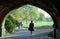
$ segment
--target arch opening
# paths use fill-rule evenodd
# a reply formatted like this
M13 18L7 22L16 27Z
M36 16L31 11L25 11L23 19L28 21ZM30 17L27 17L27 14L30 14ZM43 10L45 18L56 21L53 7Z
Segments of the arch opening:
M30 14L28 15L29 12L28 11L26 11L24 13L26 12L27 14L25 15L26 17L28 17L28 18L26 18L26 19L28 19L28 22L25 20L25 18L24 18L24 14L23 15L22 17L21 15L23 12L22 11L23 9L27 10L24 8L22 9L22 7L20 7L22 10L19 11L18 12L19 8L17 9L18 13L21 12L20 15L19 14L15 14L15 12L13 14L10 12L11 14L10 14L12 16L12 15L19 15L20 16L20 19L18 20L19 23L19 20L21 21L26 21L28 24L26 26L24 26L26 28L29 26L30 20L34 20L35 25L38 25L39 27L38 27L40 29L39 27L40 27L41 24L38 23L36 22L41 22L42 24L44 24L44 22L41 22L41 19L38 19L38 18L41 18L39 17L39 14L41 14L41 13L44 14L43 16L45 16L45 18L44 19L42 17L43 21L46 21L45 23L47 24L46 22L47 22L47 20L50 22L51 22L52 19L51 16L47 15L43 13L44 12L47 13L47 12L45 12L44 10L41 10L41 9L37 8L37 11L40 11L40 12L36 12L36 14L32 11L30 13L32 13L32 12L34 13L33 15L31 14L30 18L29 16ZM32 9L30 9L30 7L34 7L35 6L27 5L25 6L26 8L29 8L29 9L32 10ZM48 24L51 24L51 27L54 23L53 23L54 21L52 21L52 24L51 23L48 23ZM34 14L36 15L38 15L34 17ZM35 8L37 7L33 8L33 10L35 9L36 10ZM6 28L8 30L9 33L9 29ZM43 26L46 26L46 25L43 25ZM37 14L37 13L39 13L39 14ZM26 16L26 15L28 15L28 16ZM24 20L22 18L24 18ZM51 18L51 20L49 18ZM29 7L26 6L29 6ZM13 12L14 10L12 11ZM8 17L9 18L10 16ZM24 22L23 22L24 25ZM37 27L37 26L34 26ZM40 13L40 12L42 12ZM18 17L17 18L18 19ZM46 19L48 19L46 20ZM24 7L24 6L23 6ZM17 13L17 12L16 12ZM16 16L15 17L16 17ZM6 19L6 18L5 18ZM15 18L16 19L16 18ZM8 20L8 19L7 19ZM45 20L44 20L45 19ZM14 31L13 32L14 32Z

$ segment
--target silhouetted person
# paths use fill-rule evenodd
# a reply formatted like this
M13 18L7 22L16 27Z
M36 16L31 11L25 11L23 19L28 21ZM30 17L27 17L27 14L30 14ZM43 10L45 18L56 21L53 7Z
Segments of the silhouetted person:
M31 35L33 30L34 32L34 24L32 20L31 23L30 22L28 30L31 31Z
M20 23L20 27L18 28L22 28L23 25L21 21Z

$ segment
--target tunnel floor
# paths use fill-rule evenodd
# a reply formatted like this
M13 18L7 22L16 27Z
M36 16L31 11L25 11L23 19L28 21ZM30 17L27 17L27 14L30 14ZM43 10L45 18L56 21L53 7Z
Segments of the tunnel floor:
M9 35L7 35L1 38L2 39L55 39L53 37L49 37L48 34L49 32L53 31L53 28L49 27L51 28L47 27L42 27L44 28L35 28L31 36L30 30L29 32L27 28L22 28L18 30L18 31L13 34Z

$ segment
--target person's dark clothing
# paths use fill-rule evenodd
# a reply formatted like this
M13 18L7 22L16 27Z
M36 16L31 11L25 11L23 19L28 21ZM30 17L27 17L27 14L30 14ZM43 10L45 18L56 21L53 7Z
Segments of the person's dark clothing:
M28 30L33 31L34 31L34 23L30 23Z

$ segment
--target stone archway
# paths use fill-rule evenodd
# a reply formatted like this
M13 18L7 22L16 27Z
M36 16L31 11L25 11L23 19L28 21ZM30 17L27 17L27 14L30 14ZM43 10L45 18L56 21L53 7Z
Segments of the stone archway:
M60 24L59 19L59 14L55 7L55 6L52 5L50 1L46 1L38 0L12 0L10 1L2 1L0 5L0 19L1 17L0 21L0 36L2 36L2 31L1 30L2 30L1 26L3 25L1 25L4 18L8 12L14 9L22 6L23 5L28 4L36 6L41 8L49 13L53 19L54 22L56 27L59 26L59 22ZM11 2L12 2L12 3L11 4Z

